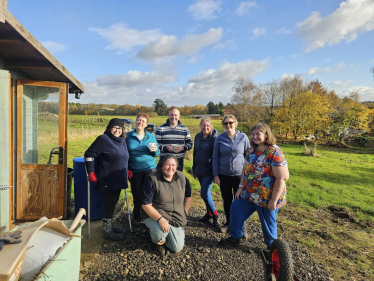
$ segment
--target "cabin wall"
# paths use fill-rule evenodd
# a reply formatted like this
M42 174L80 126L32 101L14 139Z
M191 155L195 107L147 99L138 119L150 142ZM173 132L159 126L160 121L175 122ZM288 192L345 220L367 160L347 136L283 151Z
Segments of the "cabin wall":
M0 131L3 135L0 139L0 185L5 185L9 186L10 181L9 174L11 164L13 167L14 186L16 183L16 163L10 163L10 156L9 130L10 122L9 118L10 114L9 101L9 73L11 74L11 78L16 80L19 79L28 79L28 77L18 70L9 70L4 67L4 61L2 57L0 57ZM9 223L9 199L12 191L14 195L15 187L5 190L0 190L0 226L6 226L8 229ZM14 95L13 100L14 107L13 110L13 123L16 127L16 101ZM15 133L14 138L14 149L16 149L17 138ZM14 87L16 87L16 83L14 83ZM16 161L15 156L13 161Z
M0 139L0 185L9 186L10 181L9 180L10 163L9 156L10 151L9 138L9 134L5 132L9 132L9 72L5 70L0 70L0 132L3 132L3 136ZM7 189L5 190L0 190L0 226L6 226L8 229L9 223L9 192L13 192L13 189Z

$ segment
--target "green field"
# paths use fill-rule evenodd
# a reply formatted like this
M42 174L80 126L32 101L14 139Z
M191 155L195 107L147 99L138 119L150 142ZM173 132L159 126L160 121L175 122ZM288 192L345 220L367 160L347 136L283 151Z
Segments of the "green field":
M373 177L374 171L374 150L369 148L361 148L339 149L328 147L317 147L322 157L310 157L303 154L301 145L293 144L280 144L289 164L290 178L287 183L288 191L287 195L288 201L314 208L336 205L349 208L356 213L359 218L364 219L374 220L374 199L371 195L374 183ZM72 166L72 158L83 156L85 151L98 135L102 133L107 123L114 116L103 116L104 122L97 124L92 121L92 116L69 116L69 130L76 133L69 134L68 151L68 166ZM199 182L192 177L191 172L192 161L185 160L185 170L194 190L199 190ZM198 119L181 118L182 123L188 126L191 132L198 133ZM150 123L158 125L164 123L167 117L163 116L150 119ZM219 119L212 122L215 127L222 130ZM219 192L219 188L215 186L212 191ZM123 118L136 118L133 116L123 116Z

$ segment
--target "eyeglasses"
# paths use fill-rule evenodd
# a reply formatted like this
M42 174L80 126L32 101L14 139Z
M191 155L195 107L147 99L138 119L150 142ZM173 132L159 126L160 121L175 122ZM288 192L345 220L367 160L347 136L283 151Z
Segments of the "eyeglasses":
M224 122L223 125L225 126L230 125L230 126L234 124L235 123L231 121L229 122Z
M112 127L112 129L117 130L123 130L123 128L121 127Z

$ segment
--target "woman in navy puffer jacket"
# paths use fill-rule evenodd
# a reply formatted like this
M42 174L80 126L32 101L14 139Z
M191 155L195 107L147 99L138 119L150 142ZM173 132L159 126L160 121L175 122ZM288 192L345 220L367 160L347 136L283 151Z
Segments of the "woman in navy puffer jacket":
M124 131L124 121L113 117L110 121L104 133L98 137L91 145L84 154L87 171L91 182L96 182L96 189L100 190L102 194L104 203L103 214L103 220L104 238L115 241L121 240L124 237L120 234L123 230L121 228L114 226L112 217L122 189L128 189L128 163L129 155L125 141L126 135Z
M192 171L195 178L197 177L200 183L201 187L201 196L204 201L206 206L207 212L199 221L203 222L207 222L213 217L213 226L219 226L218 221L218 214L212 198L210 190L213 184L213 176L212 159L214 143L217 136L217 130L214 129L210 119L211 118L203 117L200 121L201 132L196 135L194 140L193 163Z

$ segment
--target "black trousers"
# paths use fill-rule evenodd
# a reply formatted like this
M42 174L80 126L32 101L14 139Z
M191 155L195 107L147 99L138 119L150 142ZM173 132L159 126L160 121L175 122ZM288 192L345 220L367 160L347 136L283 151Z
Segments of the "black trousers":
M241 176L228 176L220 174L219 173L220 185L220 189L223 201L223 205L227 222L230 222L230 210L232 202L236 192L237 192L240 182Z
M180 157L182 158L177 158L178 160L178 166L177 170L183 172L184 158L185 157ZM162 157L160 157L160 159L156 168L157 170L161 168L160 163L162 159Z
M134 219L140 220L141 199L141 195L143 184L148 176L149 175L157 169L151 169L141 172L137 173L133 173L133 175L130 180L131 188L133 199L134 206L133 211L133 215Z
M121 190L110 190L106 191L101 191L103 198L104 203L103 210L103 219L111 219L114 213L115 207L118 201L120 196Z

